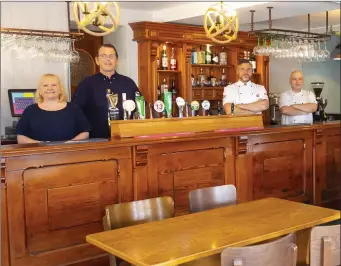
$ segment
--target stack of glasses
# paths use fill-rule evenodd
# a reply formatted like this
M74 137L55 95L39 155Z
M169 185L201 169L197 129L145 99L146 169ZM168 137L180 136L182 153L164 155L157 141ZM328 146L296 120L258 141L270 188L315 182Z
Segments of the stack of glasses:
M1 33L1 50L4 52L12 52L16 58L20 59L29 60L39 60L56 62L71 63L77 63L80 58L79 54L76 50L74 44L75 40L68 37L38 36L18 34L5 34Z
M319 62L326 61L330 59L330 53L327 49L325 40L318 40L310 39L312 40L304 39L299 37L283 38L285 37L277 39L270 38L263 38L263 44L260 44L260 38L258 38L258 44L253 50L253 54L261 56L271 56L277 59L283 59L296 60L301 63L304 62ZM323 42L323 49L321 43L321 42Z

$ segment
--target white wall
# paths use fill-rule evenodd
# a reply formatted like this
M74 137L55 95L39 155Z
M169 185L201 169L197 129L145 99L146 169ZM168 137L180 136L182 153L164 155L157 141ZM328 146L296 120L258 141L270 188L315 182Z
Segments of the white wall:
M325 85L321 95L328 100L328 104L326 108L326 113L340 113L340 67L341 61L330 60L323 62L306 63L300 64L292 60L277 60L270 57L270 78L269 82L270 84L269 93L280 93L286 90L290 89L289 80L290 74L293 70L297 69L302 71L304 76L305 82L304 88L310 90L311 90L311 82L321 81L325 83ZM328 42L327 49L331 52L340 41L340 38L333 36L331 40Z
M68 64L62 63L53 63L33 60L29 61L16 59L12 53L2 50L1 55L1 134L4 134L4 127L11 125L13 120L17 120L11 117L8 96L8 89L23 89L36 88L39 77L46 73L53 73L59 76L65 84L65 87L68 88L69 70ZM66 2L46 2L42 3L34 2L1 2L1 27L10 28L19 28L40 30L63 31L68 31L68 22Z
M127 10L122 10L121 14L120 27L116 31L111 34L104 36L104 43L108 43L114 45L118 51L119 57L117 72L123 75L128 76L134 80L138 86L138 46L137 42L133 41L133 31L128 23L143 21L153 21L153 12L147 11L131 10L125 9Z
M133 37L133 31L129 25L125 25L118 28L115 32L109 35L105 36L103 42L105 43L114 45L118 52L119 58L117 69L118 73L129 77L133 79L138 86L138 46L136 41L132 41Z

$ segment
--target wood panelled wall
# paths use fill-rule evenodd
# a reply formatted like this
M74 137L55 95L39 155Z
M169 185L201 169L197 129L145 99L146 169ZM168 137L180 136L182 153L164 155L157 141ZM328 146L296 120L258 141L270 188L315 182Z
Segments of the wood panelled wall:
M102 251L86 243L84 238L88 234L102 231L101 219L104 214L104 205L168 195L174 198L176 215L186 214L188 210L188 192L194 189L225 184L234 184L237 188L237 203L268 197L276 197L325 206L329 206L341 199L340 174L340 123L330 123L319 126L268 128L262 131L237 135L219 134L205 134L195 137L175 139L147 141L116 141L101 143L25 148L9 148L3 152L1 163L2 198L2 266L31 266L36 265L53 266L70 265L75 266L108 265L107 255Z

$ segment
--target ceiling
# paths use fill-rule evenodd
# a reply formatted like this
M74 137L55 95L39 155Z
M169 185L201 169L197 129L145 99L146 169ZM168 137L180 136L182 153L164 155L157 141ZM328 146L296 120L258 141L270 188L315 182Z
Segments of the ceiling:
M160 10L171 7L178 6L182 4L182 2L155 2L157 1L141 2L134 1L132 2L118 2L120 7L120 8L125 9L132 10L151 11L155 11Z
M311 2L240 2L227 2L236 9L238 13L240 29L242 31L250 31L250 9L256 10L254 17L255 29L263 29L268 28L268 6L272 6L272 20L273 28L300 30L304 31L307 30L307 14L311 13L311 32L325 32L326 25L325 18L325 11L329 11L329 25L334 25L333 30L340 30L340 2L323 2L319 1ZM132 22L143 21L166 22L195 25L203 25L203 16L208 8L212 5L218 2L190 2L172 1L174 2L162 1L137 1L129 2L130 1L118 2L121 10L120 25L127 25ZM73 20L71 13L69 18ZM76 26L71 22L72 27Z
M328 2L322 3L324 2L282 2L280 3L269 3L258 6L242 8L238 9L239 20L240 24L240 30L245 31L250 31L250 26L251 16L249 11L252 9L257 10L254 14L254 30L268 28L268 11L267 6L273 6L272 13L272 27L276 28L296 30L308 30L308 11L310 14L310 30L316 32L325 32L326 24L326 11L328 11L328 24L333 25L333 29L340 29L340 13L339 4ZM179 20L173 22L184 24L199 25L203 25L203 15ZM310 8L313 4L316 8ZM319 11L323 10L323 12Z

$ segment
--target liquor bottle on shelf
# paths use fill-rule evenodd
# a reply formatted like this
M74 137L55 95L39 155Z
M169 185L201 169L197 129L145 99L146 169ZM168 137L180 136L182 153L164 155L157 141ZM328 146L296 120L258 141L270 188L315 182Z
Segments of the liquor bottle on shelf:
M226 86L227 84L227 78L225 73L225 69L223 67L221 75L221 84L222 86Z
M158 86L157 91L157 100L160 100L161 98L161 88L162 87Z
M205 64L206 58L206 54L204 50L199 51L201 52L202 63L200 64Z
M227 65L227 54L224 50L224 47L222 47L222 50L219 54L219 64L222 65Z
M163 78L163 83L161 85L161 99L165 98L164 97L164 93L167 92L168 92L168 85L165 78L164 80Z
M213 71L211 72L210 81L210 85L213 87L217 86L216 85L216 78Z
M203 70L201 67L200 72L200 74L198 76L198 81L201 87L203 87L205 85L206 81L206 77L204 73L203 74Z
M175 86L175 82L174 78L171 82L171 87L172 97L172 101L175 101L177 97L177 91Z
M191 77L191 81L192 87L198 86L197 85L197 84L194 76L192 72Z
M212 59L212 63L215 64L219 64L219 59L218 54L215 50L213 53Z
M168 70L168 58L166 49L166 45L163 45L162 56L162 70Z
M251 53L250 58L250 62L252 66L252 72L255 73L256 71L257 66L256 65L256 59L254 53Z
M200 45L200 49L198 53L197 54L197 60L198 64L203 64L204 60L204 58L202 56L202 48Z
M209 48L209 45L207 45L207 47L205 55L205 63L208 64L212 64L212 57L211 52Z
M158 56L156 60L157 64L157 70L160 70L160 60Z
M191 63L194 64L198 64L198 54L195 48L192 49L191 59Z
M217 107L218 115L221 115L222 113L222 109L220 103L220 101L218 101Z
M172 49L170 63L170 69L172 70L176 70L177 66L177 61L175 57L175 49L173 46Z

